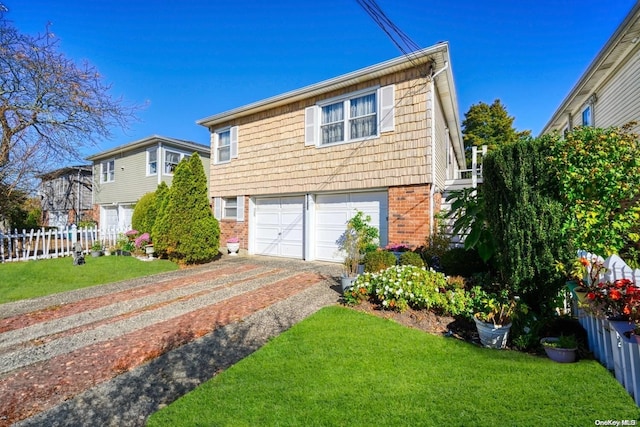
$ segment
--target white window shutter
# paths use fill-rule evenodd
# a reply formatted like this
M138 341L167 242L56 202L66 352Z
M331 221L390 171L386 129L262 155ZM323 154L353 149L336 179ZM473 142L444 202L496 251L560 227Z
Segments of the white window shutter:
M213 136L213 140L214 148L213 152L214 158L214 164L217 164L218 162L218 151L219 137L218 133L214 133Z
M316 145L316 120L317 110L316 106L312 106L305 109L305 146L312 146Z
M395 89L394 85L391 85L380 88L380 132L386 132L393 131L395 127L395 113L394 109L395 105Z
M214 217L219 221L222 217L222 198L220 197L215 197L214 200Z
M244 203L245 199L244 196L237 196L237 216L236 220L239 222L243 222L244 220Z
M238 126L233 126L230 130L230 157L233 158L237 158L238 156Z

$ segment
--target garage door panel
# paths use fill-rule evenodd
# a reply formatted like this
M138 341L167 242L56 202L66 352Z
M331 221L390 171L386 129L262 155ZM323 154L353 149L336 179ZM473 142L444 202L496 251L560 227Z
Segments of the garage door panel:
M303 258L303 196L295 197L281 197L256 199L256 226L255 253L263 255L297 258Z
M345 231L347 221L355 215L357 211L361 211L366 215L371 216L370 224L379 229L381 238L380 243L384 246L387 242L387 203L387 192L371 192L364 193L318 195L316 199L316 235L315 244L316 258L320 260L339 262L343 260L344 254L339 251L338 241Z

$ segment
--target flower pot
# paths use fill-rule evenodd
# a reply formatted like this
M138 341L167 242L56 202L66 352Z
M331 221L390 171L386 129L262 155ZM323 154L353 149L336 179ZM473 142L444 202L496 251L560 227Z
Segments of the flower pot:
M485 347L501 349L506 347L507 340L509 331L512 324L510 323L506 325L495 325L491 323L484 322L479 320L474 316L474 320L478 331L481 343Z
M102 255L102 252L99 250L92 250L91 252L91 256L94 257L98 257Z
M229 255L234 256L236 256L239 250L239 243L237 242L227 242L227 249L229 253Z
M552 360L559 363L572 363L576 361L577 348L573 348L569 349L565 348L554 347L544 344L549 343L557 342L559 338L542 338L541 341L546 354Z
M343 294L346 290L347 290L353 287L354 282L357 278L357 276L352 277L346 276L342 276L341 279L341 290Z

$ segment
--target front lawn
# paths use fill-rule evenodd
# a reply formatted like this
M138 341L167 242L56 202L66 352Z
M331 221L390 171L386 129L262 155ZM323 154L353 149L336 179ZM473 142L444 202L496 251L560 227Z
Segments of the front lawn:
M640 413L632 399L607 370L594 360L585 360L572 364L558 364L548 359L518 352L492 350L454 339L431 335L401 326L393 322L342 307L328 307L283 333L258 351L151 417L148 426L201 425L248 426L266 425L397 426L463 425L470 426L523 425L593 425L598 420L638 420Z
M149 262L142 261L130 256L113 256L93 257L87 256L85 265L73 266L73 258L69 257L0 264L0 303L3 303L42 296L96 285L103 284L170 271L177 270L177 265L165 260L156 260Z

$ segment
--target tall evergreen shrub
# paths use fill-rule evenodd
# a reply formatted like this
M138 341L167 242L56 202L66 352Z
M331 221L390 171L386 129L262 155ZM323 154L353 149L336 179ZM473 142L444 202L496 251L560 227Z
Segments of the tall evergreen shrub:
M485 159L483 173L486 216L497 245L496 259L501 281L537 313L544 314L553 308L552 301L564 284L564 278L555 268L557 262L567 262L573 255L573 250L561 230L563 222L563 208L559 193L559 183L547 159L551 136L535 139L522 139L515 143L503 146L488 154Z
M185 264L201 263L210 261L218 254L220 230L219 225L210 208L207 193L206 176L199 156L195 152L188 160L184 160L179 163L175 170L172 184L165 199L161 200L163 204L166 200L166 206L162 208L161 217L157 220L154 232L154 241L167 256L172 261Z

